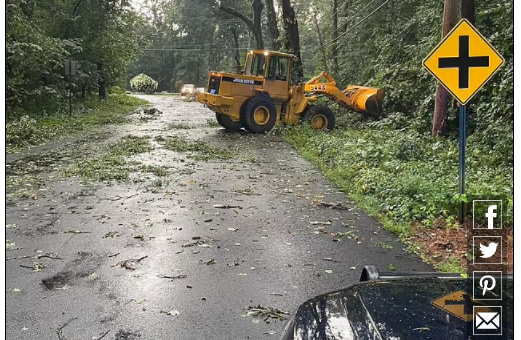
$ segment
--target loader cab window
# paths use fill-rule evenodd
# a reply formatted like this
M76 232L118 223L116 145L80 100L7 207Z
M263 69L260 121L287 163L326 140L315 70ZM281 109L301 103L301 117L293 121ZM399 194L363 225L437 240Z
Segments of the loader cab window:
M248 53L247 58L245 65L244 71L243 73L248 75L250 74L251 66L253 58L253 55Z
M267 78L271 80L287 81L288 73L288 62L289 64L288 58L277 56L273 56L270 58L268 74Z
M261 54L255 54L251 57L253 58L248 58L248 62L246 66L246 74L249 75L258 75L262 76L264 75L265 63L265 56ZM249 67L248 63L252 65Z

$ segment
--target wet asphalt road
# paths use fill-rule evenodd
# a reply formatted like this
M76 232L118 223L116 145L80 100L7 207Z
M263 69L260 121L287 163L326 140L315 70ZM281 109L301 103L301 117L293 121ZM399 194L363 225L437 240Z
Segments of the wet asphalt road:
M144 96L162 113L157 119L144 122L134 118L134 123L105 129L90 142L81 139L56 143L52 146L71 155L85 154L94 147L99 148L126 135L149 136L154 146L152 151L132 158L147 164L161 165L167 169L169 185L152 191L150 186L153 176L142 178L140 183L84 183L78 178L66 178L60 174L70 160L66 157L47 164L49 177L41 188L33 189L34 198L14 198L7 204L7 223L17 226L6 230L6 239L16 244L6 254L6 333L7 339L141 339L278 339L285 322L243 316L249 306L273 307L292 312L306 299L356 283L363 265L373 264L385 270L392 264L398 270L432 270L417 258L405 252L402 245L377 222L358 209L314 168L276 134L267 136L230 133L206 123L214 114L198 103L188 103L168 96ZM203 141L220 148L239 147L237 160L192 161L183 154L167 150L153 139L158 136L181 136L185 139ZM317 205L319 201L344 204L348 210L330 209ZM26 154L8 156L7 163L22 165ZM40 153L49 155L48 147L32 150L31 160L37 159ZM121 266L124 260L142 258L140 262L130 263L136 270L130 270ZM55 253L60 259L45 257L35 259L18 257L43 255ZM190 128L168 129L168 123L188 124ZM47 266L36 272L30 269L35 261ZM118 237L106 237L108 232L117 232ZM228 205L234 208L221 208L217 205ZM170 280L164 276L181 276Z

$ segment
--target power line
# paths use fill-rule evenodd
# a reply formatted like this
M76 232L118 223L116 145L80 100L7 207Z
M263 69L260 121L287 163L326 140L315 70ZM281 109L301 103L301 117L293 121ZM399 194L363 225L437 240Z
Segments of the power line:
M346 4L350 2L350 0L346 0L341 6L337 7L337 9L328 19L328 20L331 19L338 13L340 9L346 5ZM376 0L372 0L364 6L359 12L359 13L363 11L365 9Z
M341 8L345 6L349 1L350 3L350 0L346 0L341 6L337 7L337 9L332 15L329 19L331 19L338 13Z
M359 14L363 11L375 1L376 0L373 0L371 1L364 6L358 13ZM353 18L353 17L354 16L350 17Z
M371 0L370 2L366 4L363 8L358 11L356 15L358 15L362 13L366 8L372 4L375 0ZM356 16L354 15L353 15L349 18L352 19ZM305 48L310 46L312 45L309 45L307 46L302 47ZM347 4L347 1L346 2Z
M213 43L203 44L194 44L186 45L176 46L176 43L172 43L173 45L174 46L165 47L164 45L158 46L154 44L150 45L149 49L162 48L182 49L192 49L190 48L199 49L203 49L207 47L213 47L220 44ZM242 41L247 40L245 39L241 39ZM164 42L167 43L168 45L168 42Z
M390 1L391 0L387 0L379 6L373 11L372 12L357 23L351 27L346 31L337 37L326 44L321 47L323 48L329 46L339 39L346 35L352 31L357 27L364 22L380 9ZM307 51L305 52L314 52L320 49L320 47Z
M198 18L194 17L189 19L185 18L174 18L171 20L175 23L176 21L180 21L184 19L188 21L192 21L192 22L196 21L203 22L201 21L208 22L225 24L232 23L238 23L236 24L243 23L245 22L239 19L229 19L209 18Z
M174 20L179 20L183 19L194 20L216 21L229 22L240 22L244 23L245 22L240 19L230 18L231 19L226 18L210 17L188 17L183 16L179 17L175 17L171 19Z
M198 16L200 17L184 16L180 16L172 18L175 19L196 19L209 20L213 20L232 21L242 21L242 20L234 18L229 18L211 17L204 17Z
M244 47L246 48L231 48L213 49L193 48L170 48L144 49L141 50L145 51L186 51L190 52L201 51L217 51L238 50L251 50L256 48L247 47L249 48Z

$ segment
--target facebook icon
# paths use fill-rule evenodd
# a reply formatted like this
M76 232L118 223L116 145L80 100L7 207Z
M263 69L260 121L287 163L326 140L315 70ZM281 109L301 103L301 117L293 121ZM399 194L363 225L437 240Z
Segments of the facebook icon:
M488 229L494 229L494 218L497 217L497 214L493 211L497 210L497 205L491 205L488 207L488 211L485 215L488 219Z
M473 200L473 229L480 229L487 230L498 229L502 229L502 216L503 208L502 206L503 200Z

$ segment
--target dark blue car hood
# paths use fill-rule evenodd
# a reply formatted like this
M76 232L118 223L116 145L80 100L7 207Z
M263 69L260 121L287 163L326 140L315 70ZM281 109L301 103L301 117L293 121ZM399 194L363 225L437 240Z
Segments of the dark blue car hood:
M361 283L345 289L318 296L302 304L287 326L283 339L314 340L337 340L394 339L407 340L432 339L457 340L468 339L472 331L472 319L468 322L435 305L433 301L456 292L465 292L469 283L466 279L446 279L431 277L413 277L404 279L379 280ZM506 282L503 297L505 303L504 320L503 339L513 339L513 278ZM472 314L472 306L480 303L468 301L467 313Z

